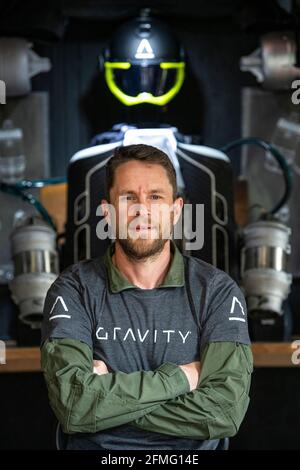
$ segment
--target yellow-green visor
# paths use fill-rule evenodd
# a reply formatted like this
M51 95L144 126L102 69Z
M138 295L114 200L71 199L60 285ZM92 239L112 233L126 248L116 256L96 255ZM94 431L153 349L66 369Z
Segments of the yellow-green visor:
M125 105L129 106L147 103L162 106L169 102L179 91L184 81L185 69L185 62L163 62L159 64L150 64L146 65L138 64L132 64L128 62L104 62L105 70L105 78L110 91Z

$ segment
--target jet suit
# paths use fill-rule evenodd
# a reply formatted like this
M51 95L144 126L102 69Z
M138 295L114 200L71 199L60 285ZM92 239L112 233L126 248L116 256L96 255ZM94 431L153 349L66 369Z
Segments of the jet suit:
M233 177L230 161L226 154L216 149L207 146L184 143L182 136L174 127L146 129L123 125L118 132L106 133L106 140L114 140L110 143L100 144L78 151L71 158L68 169L68 210L66 232L66 265L87 259L103 255L109 243L109 238L101 239L97 238L97 225L103 217L100 204L105 197L105 165L112 156L115 148L119 146L141 143L155 146L166 152L173 164L176 171L178 193L190 207L189 212L182 217L189 217L189 233L184 232L184 240L181 246L182 251L212 264L236 277L236 267L234 263L236 259L235 229L233 203ZM192 242L192 233L201 233L199 241Z

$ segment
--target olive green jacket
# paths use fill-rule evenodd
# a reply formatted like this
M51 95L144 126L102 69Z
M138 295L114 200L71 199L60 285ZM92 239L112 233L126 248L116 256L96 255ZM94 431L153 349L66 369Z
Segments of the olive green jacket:
M65 338L46 341L41 349L41 363L49 394L50 403L65 433L93 433L128 423L141 429L179 437L198 439L212 439L232 436L236 434L245 415L249 402L249 392L253 361L251 347L245 344L230 342L214 342L207 344L202 355L200 377L197 388L191 392L185 373L179 366L168 361L153 371L139 371L128 373L118 371L101 375L93 374L93 352L87 344L77 340Z

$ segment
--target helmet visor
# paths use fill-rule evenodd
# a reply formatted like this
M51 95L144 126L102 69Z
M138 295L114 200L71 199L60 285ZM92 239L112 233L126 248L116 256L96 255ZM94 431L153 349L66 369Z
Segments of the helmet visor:
M118 69L114 69L114 79L117 86L119 88L126 94L130 96L136 96L140 93L150 93L154 96L161 96L168 92L174 85L176 81L177 69L162 69L159 64L155 64L147 66L133 65L127 70Z
M124 96L129 97L133 100L138 98L140 102L150 102L150 96L154 105L155 103L154 99L163 97L172 94L172 98L178 92L182 84L184 76L184 63L168 63L152 64L144 66L140 64L120 63L109 63L105 62L106 72L106 80L111 90L119 98L113 90L116 90ZM126 104L139 104L131 102Z

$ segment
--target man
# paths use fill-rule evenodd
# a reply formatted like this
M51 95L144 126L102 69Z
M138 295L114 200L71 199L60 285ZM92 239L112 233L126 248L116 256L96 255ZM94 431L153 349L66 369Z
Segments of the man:
M236 434L248 408L250 381L253 363L248 332L245 300L236 283L225 273L194 257L182 255L172 239L171 233L181 214L183 201L177 194L175 170L168 156L156 148L143 144L117 148L107 165L107 199L102 201L103 212L115 238L104 257L79 262L64 270L50 288L45 302L41 352L42 367L48 388L50 403L65 433L69 434L69 449L221 449L227 438Z

